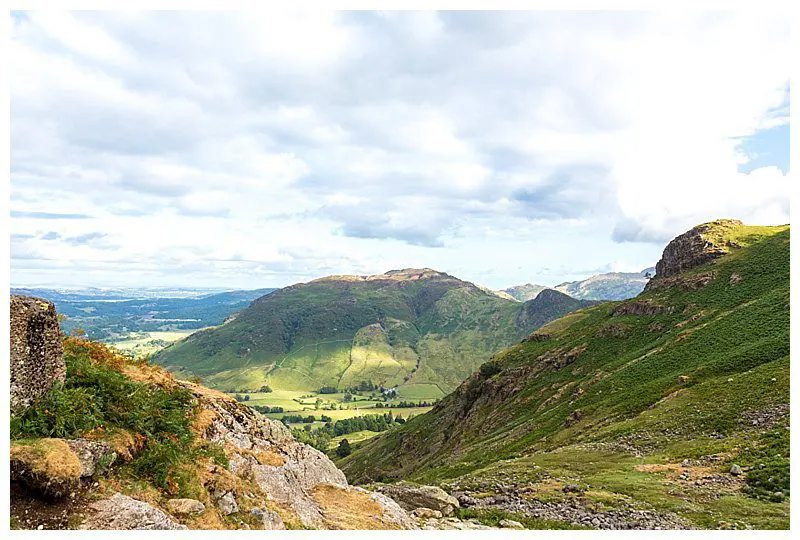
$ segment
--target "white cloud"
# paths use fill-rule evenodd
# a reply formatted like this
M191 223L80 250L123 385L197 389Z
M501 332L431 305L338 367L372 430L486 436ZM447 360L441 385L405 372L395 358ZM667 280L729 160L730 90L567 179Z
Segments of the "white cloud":
M14 279L59 275L71 279L168 281L182 275L211 284L274 285L331 272L379 271L418 263L496 281L498 286L552 274L554 282L583 267L639 268L653 263L664 241L698 222L723 216L763 223L788 222L788 177L769 165L743 175L740 139L788 121L788 23L779 17L736 15L501 13L342 13L285 11L266 18L233 13L132 13L14 14L11 50L12 144L12 211L85 214L94 218L68 221L18 216L12 220ZM66 239L101 231L104 239L75 246L63 240L43 241L34 233L55 229ZM564 247L568 239L581 256L573 257ZM60 261L48 270L36 259ZM535 253L524 248L535 238Z

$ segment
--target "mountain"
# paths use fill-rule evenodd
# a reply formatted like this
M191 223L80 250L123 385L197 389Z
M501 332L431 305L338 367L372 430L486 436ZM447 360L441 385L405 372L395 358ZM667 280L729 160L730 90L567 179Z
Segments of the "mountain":
M584 280L562 283L553 287L549 287L530 283L511 287L497 293L505 294L519 301L526 301L536 297L542 290L553 289L581 300L623 300L634 297L642 292L650 276L655 275L655 268L651 267L635 273L609 273L592 276Z
M108 339L124 333L172 330L191 330L221 324L229 317L247 306L250 302L276 289L216 291L193 289L56 289L12 288L11 294L40 297L53 302L59 313L66 316L60 327L66 332L78 327L82 328L91 339Z
M447 274L426 268L398 270L371 276L331 276L281 289L256 300L233 320L217 328L198 332L158 353L156 361L175 370L179 368L204 378L207 384L220 388L258 388L265 384L274 389L316 391L323 387L333 387L343 391L364 381L397 389L400 396L411 399L440 397L455 388L495 351L514 343L547 321L590 304L554 291L523 304L499 296Z
M517 345L499 352L429 412L416 417L398 429L357 445L353 453L338 463L353 482L408 480L440 484L476 508L522 511L541 516L558 509L566 520L609 528L638 528L646 517L659 527L740 528L789 528L789 226L758 227L731 220L720 220L696 227L673 240L665 249L655 277L635 299L594 305L547 324Z
M552 289L549 287L541 285L528 283L528 284L514 286L499 292L509 295L517 301L525 302L534 298L543 290Z
M580 281L567 282L556 285L554 289L579 299L594 300L623 300L635 297L643 290L648 281L649 277L655 274L655 268L650 267L637 273L609 273L596 275Z

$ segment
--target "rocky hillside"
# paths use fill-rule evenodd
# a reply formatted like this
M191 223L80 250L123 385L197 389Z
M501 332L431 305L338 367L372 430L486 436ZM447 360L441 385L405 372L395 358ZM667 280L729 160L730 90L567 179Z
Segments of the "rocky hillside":
M318 391L322 386L343 390L367 381L389 388L397 387L400 397L439 398L453 389L497 350L514 343L548 321L586 305L563 294L553 293L523 304L504 298L447 274L428 269L405 269L372 276L332 276L285 288L256 300L232 321L218 328L196 333L160 352L154 360L185 376L198 375L209 385L221 389L256 389L265 384L276 390Z
M458 529L521 528L521 523L509 521L487 525L474 518L455 516L459 502L433 486L402 485L371 491L349 485L344 475L323 453L296 441L282 423L269 419L221 393L193 383L177 380L160 367L125 357L101 343L59 335L54 305L37 297L11 297L12 400L10 461L11 491L10 520L12 529L155 530L208 529Z
M415 418L398 429L361 444L339 463L352 482L366 482L405 479L440 484L474 512L510 512L533 518L565 520L568 524L604 528L788 528L789 508L789 227L754 227L727 219L696 227L669 243L646 290L634 299L589 307L547 324L518 345L500 352L428 413Z

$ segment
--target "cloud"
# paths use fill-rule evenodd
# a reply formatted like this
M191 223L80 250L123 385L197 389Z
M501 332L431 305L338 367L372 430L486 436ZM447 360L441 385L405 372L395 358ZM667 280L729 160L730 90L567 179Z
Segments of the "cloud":
M73 246L77 246L90 244L97 240L104 238L107 236L105 233L96 232L92 233L88 233L73 237L64 238L64 241Z
M11 129L12 235L38 235L45 219L60 220L61 242L18 237L29 252L75 264L96 266L95 279L112 279L128 261L155 261L138 277L173 273L192 265L210 281L217 272L245 284L252 275L287 272L286 279L328 271L345 272L432 261L473 272L458 250L475 253L483 239L516 241L518 246L546 237L538 253L560 253L563 232L577 227L589 234L580 268L595 267L628 257L630 266L648 265L664 241L699 222L726 216L761 223L788 222L788 177L774 149L788 141L788 24L784 18L765 15L608 13L326 12L287 11L260 18L238 13L12 13L11 18ZM95 233L100 220L105 237L73 245L66 241ZM509 260L491 279L512 279ZM752 141L775 129L784 129L758 145Z
M49 212L27 211L19 211L11 210L10 214L12 218L47 219L45 220L74 219L88 219L93 216L82 214Z

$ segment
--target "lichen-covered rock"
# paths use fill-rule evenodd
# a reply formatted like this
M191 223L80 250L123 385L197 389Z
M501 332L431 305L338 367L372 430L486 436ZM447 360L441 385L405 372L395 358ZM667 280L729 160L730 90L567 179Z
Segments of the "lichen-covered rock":
M673 239L665 248L662 255L656 266L656 278L647 285L648 290L656 279L677 275L687 270L707 263L729 252L730 245L724 241L724 232L744 225L740 220L723 219L699 225Z
M435 486L417 486L409 484L400 483L381 486L377 490L396 501L403 509L410 511L419 508L427 508L440 511L444 516L451 516L456 508L460 506L458 500L440 488Z
M674 306L665 306L657 304L648 299L642 300L633 300L620 303L612 312L612 316L634 315L637 316L652 316L663 313L671 313L675 310Z
M439 519L443 517L442 512L428 508L417 508L411 511L411 515L419 519L423 519L434 518Z
M39 439L30 444L23 444L12 442L10 450L10 472L11 480L18 482L34 493L49 499L61 499L77 488L80 481L82 467L78 458L63 439Z
M524 529L524 525L518 521L507 519L503 519L498 523L501 528L520 529Z
M341 498L356 497L360 501L371 501L368 505L377 513L362 525L369 528L414 528L416 523L393 501L379 494L366 492L358 496L360 488L349 487L345 476L325 454L309 446L296 441L287 427L280 422L268 418L223 394L188 382L180 382L193 393L203 411L200 416L202 420L196 427L202 437L210 442L223 446L230 463L230 471L243 478L251 479L268 499L291 510L303 526L315 528L341 528L342 520L331 520L332 510L324 505L326 490L334 489ZM357 516L353 514L343 521L356 520ZM218 501L227 495L219 492Z
M285 530L286 528L284 523L280 516L275 512L269 509L255 508L250 511L250 513L262 522L264 530Z
M182 530L188 527L179 523L173 518L159 509L117 492L111 498L97 501L89 505L90 513L89 517L81 524L80 529L85 530Z
M80 478L85 478L104 473L116 460L117 455L110 443L102 441L86 439L75 439L66 441L69 447L78 458L81 466Z
M222 497L218 499L217 504L220 509L224 514L229 515L239 511L239 508L234 495L230 492L226 492Z
M382 494L368 491L360 487L327 485L321 484L310 490L317 507L321 521L319 527L324 529L353 530L367 529L371 530L392 529L417 529L416 522L394 501Z
M205 505L201 502L195 499L187 498L181 498L179 499L171 499L167 501L167 506L170 512L176 515L186 515L199 514L205 511Z
M52 303L39 298L24 296L11 296L10 303L10 391L11 411L16 412L29 406L38 398L48 392L56 381L64 382L66 370L56 311Z

